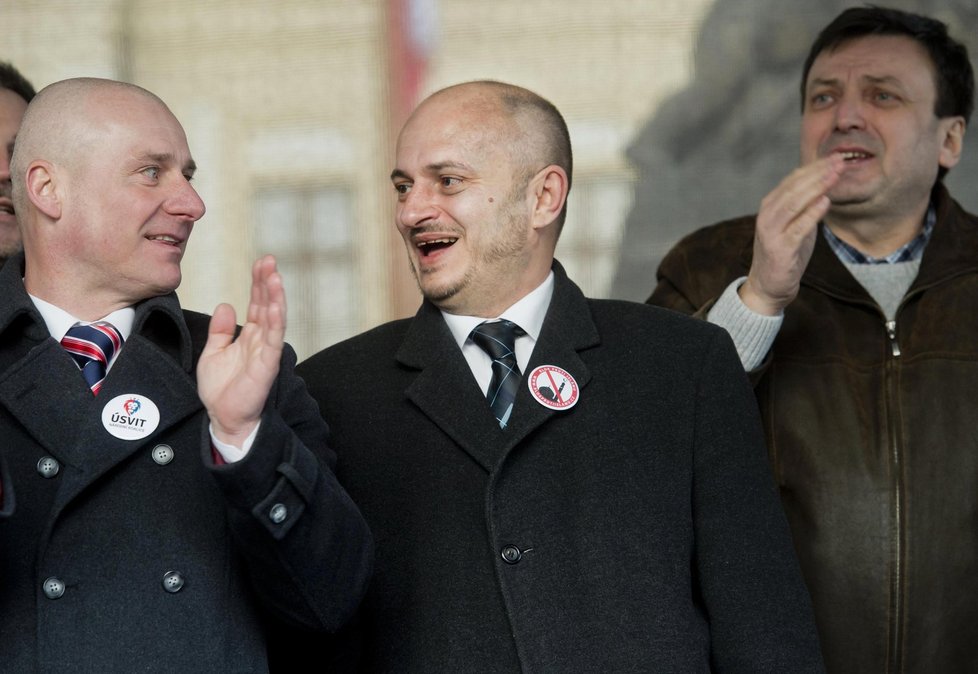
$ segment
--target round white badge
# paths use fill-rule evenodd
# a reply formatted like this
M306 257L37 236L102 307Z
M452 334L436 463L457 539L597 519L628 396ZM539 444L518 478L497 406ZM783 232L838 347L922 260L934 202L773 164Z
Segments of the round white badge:
M552 365L542 365L537 367L532 371L527 379L529 389L535 400L543 406L556 410L566 410L572 408L579 400L579 389L576 381L565 369Z
M158 427L160 420L160 414L156 405L145 396L138 394L124 394L114 398L105 405L102 412L102 423L106 431L115 437L125 440L138 440L148 437Z

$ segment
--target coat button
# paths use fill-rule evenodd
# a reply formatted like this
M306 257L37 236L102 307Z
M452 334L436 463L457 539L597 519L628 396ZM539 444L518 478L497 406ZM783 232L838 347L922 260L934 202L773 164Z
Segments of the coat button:
M38 474L44 478L49 479L55 477L60 470L60 464L55 458L48 456L43 456L38 462L36 467Z
M170 593L175 593L181 590L185 583L183 575L176 571L170 571L165 573L162 579L163 588Z
M152 452L152 459L159 465L166 465L172 461L174 457L173 449L169 445L163 444L155 446Z
M271 509L269 513L270 520L275 524L279 524L286 520L288 513L287 507L281 503L276 503Z
M522 559L522 553L520 549L513 545L506 545L501 550L500 554L504 562L508 564L516 564Z
M43 582L42 588L46 597L52 600L62 597L65 591L65 585L61 580L55 577L50 577Z

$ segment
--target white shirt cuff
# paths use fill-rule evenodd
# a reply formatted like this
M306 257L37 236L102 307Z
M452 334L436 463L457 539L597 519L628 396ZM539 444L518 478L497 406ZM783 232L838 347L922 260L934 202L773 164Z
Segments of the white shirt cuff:
M260 420L259 422L243 443L242 448L224 443L217 439L213 431L212 424L209 424L209 432L212 444L227 463L234 463L244 458L248 453L254 442L261 424Z

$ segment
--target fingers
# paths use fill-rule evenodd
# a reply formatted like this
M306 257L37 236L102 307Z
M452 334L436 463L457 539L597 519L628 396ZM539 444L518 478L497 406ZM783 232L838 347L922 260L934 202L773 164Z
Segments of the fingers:
M273 272L268 278L265 284L265 290L268 302L265 317L265 327L264 332L266 344L280 351L284 343L286 324L286 304L284 286L281 275L274 271L273 266Z
M742 301L755 312L768 315L778 315L797 295L801 278L813 251L818 224L829 210L831 203L827 193L838 180L844 168L844 162L839 154L815 161L795 170L764 198L757 216L753 257L747 280L739 290Z
M278 272L274 256L267 255L255 261L252 268L252 282L248 309L247 322L263 326L267 324L269 319L268 313L273 306L277 307L275 319L276 325L281 322L284 330L284 324L286 312L284 286L281 276Z
M802 239L811 232L827 211L830 204L827 193L838 180L844 168L844 161L840 155L832 155L796 169L762 200L761 208L758 214L758 229L769 230L774 234L786 233Z

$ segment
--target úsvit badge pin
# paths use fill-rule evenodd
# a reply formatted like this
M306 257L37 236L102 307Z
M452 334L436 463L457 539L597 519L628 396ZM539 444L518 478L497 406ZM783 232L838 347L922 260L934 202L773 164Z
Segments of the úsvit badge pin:
M139 394L123 394L113 398L104 407L101 415L103 426L107 432L117 438L124 440L139 440L147 437L155 431L160 421L160 414L156 405L148 398Z
M533 369L527 380L528 387L535 400L542 405L553 410L568 410L578 403L580 391L577 382L566 370L554 365L542 365Z

